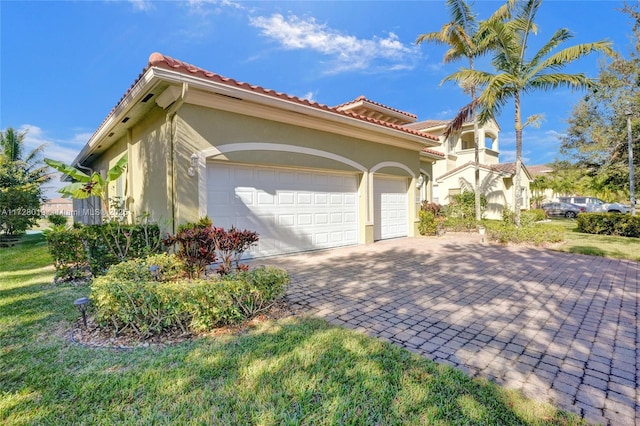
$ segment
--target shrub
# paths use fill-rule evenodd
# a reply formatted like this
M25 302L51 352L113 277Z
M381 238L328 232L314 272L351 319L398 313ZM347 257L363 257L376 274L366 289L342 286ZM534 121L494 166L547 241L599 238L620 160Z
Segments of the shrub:
M116 276L123 280L130 281L151 281L153 280L161 282L175 281L183 276L183 265L180 259L175 255L170 255L163 253L161 254L154 254L142 259L128 261L113 265L109 269L109 274ZM153 266L157 266L157 279L149 268Z
M53 225L56 226L61 226L66 225L67 221L67 217L63 215L59 214L51 214L47 216L48 221Z
M80 278L85 276L88 263L82 238L82 230L78 228L67 228L63 225L54 225L52 228L44 232L46 240L48 244L48 250L53 258L56 271L55 276L55 280L64 280Z
M611 235L640 238L640 217L625 214L609 213L584 213L577 216L577 227L579 232L594 234Z
M250 272L245 271L238 274L233 282L239 286L230 290L235 303L241 310L245 317L251 317L258 313L267 309L272 306L274 300L285 292L286 287L289 283L289 279L286 271L280 269L260 267Z
M240 264L240 259L244 252L257 243L259 238L256 232L245 230L241 231L231 227L228 231L211 225L211 221L205 218L196 223L189 223L180 226L178 233L174 236L170 236L164 240L165 244L177 246L177 255L183 262L185 266L185 271L190 278L196 278L201 276L207 266L218 261L217 272L221 275L231 274L234 270L238 271L247 270L245 265Z
M418 227L420 235L436 235L438 227L438 222L434 213L430 211L420 210L419 213L419 222Z
M535 223L535 222L539 222L545 220L546 216L545 211L541 209L534 209L521 212L521 226L526 227Z
M510 209L509 206L504 206L502 210L502 219L504 223L511 224L515 224L515 212Z
M150 254L163 251L159 225L146 223L129 225L118 222L109 222L104 224L83 226L82 237L89 261L90 270L94 276L103 275L110 266L126 260L146 257Z
M289 281L287 272L276 268L259 268L252 271L246 271L212 280L199 279L195 280L155 281L147 269L150 264L156 264L161 257L152 257L145 259L131 260L111 267L104 276L96 278L92 286L91 298L96 308L96 318L101 325L111 328L117 333L130 328L141 337L147 337L170 330L178 330L185 332L204 330L241 321L269 307L275 299L283 294ZM163 261L171 265L171 256L166 256Z
M174 236L170 236L165 239L164 243L169 246L177 246L176 254L180 258L184 265L185 271L189 278L195 278L201 275L208 265L216 261L216 246L214 236L214 230L210 225L204 226L199 226L195 224L185 224L179 228L178 233Z
M218 269L218 273L222 275L228 274L232 272L234 265L237 271L247 270L246 265L240 264L240 260L245 251L257 243L259 238L257 233L252 231L246 230L240 231L232 227L227 232L222 228L214 228L214 232L215 246L220 263Z
M490 240L497 241L503 244L512 243L520 244L525 243L532 244L537 246L551 243L555 243L563 241L565 232L564 227L559 225L539 224L535 224L525 227L518 228L514 224L487 222L487 236Z
M443 212L446 217L444 224L448 230L459 231L468 231L475 230L477 226L475 215L475 193L466 191L459 194L453 195L449 204L443 208ZM486 209L487 201L485 196L481 194L481 215L483 215Z

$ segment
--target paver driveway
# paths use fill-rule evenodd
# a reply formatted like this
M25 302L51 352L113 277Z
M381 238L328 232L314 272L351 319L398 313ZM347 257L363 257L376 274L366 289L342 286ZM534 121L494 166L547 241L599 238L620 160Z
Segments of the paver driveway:
M640 425L639 364L639 333L638 323L640 264L635 262L561 253L541 249L483 245L477 235L447 235L441 238L406 238L373 244L271 259L262 262L285 267L293 278L287 296L298 308L332 322L396 343L436 361L455 365L471 374L487 377L505 386L520 389L530 397L546 400L583 416L590 422L617 425Z

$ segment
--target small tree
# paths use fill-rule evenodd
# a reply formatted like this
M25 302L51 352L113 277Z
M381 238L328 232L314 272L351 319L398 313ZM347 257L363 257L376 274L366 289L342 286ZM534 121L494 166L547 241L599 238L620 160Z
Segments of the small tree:
M0 133L0 231L6 235L20 235L35 224L40 215L40 207L43 197L41 186L51 179L48 168L42 164L39 156L45 145L41 145L27 154L24 154L24 140L26 132L18 133L13 128L9 128L5 131Z

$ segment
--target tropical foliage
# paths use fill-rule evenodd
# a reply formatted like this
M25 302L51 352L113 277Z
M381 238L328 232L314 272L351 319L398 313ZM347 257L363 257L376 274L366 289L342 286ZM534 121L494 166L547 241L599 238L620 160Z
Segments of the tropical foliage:
M108 188L110 183L114 182L123 174L126 169L128 158L125 153L113 167L109 169L104 178L99 172L94 172L89 175L76 168L59 161L46 158L44 160L46 164L65 175L70 177L74 182L60 189L59 192L65 197L70 197L76 199L85 199L94 196L98 197L102 203L103 213L109 220L113 219L109 207Z
M561 87L568 87L576 89L594 89L595 82L582 73L571 74L560 72L567 65L593 52L602 52L612 56L611 42L605 41L581 44L556 51L556 49L573 37L567 28L558 29L552 36L538 51L531 56L527 48L531 45L530 38L538 33L535 19L541 5L541 0L528 0L526 1L508 1L507 19L496 19L489 22L484 36L492 47L492 64L494 72L482 71L470 68L462 69L448 76L446 80L469 86L483 87L476 103L472 103L461 109L453 124L453 128L460 128L476 108L480 108L479 119L482 124L500 113L507 103L513 99L515 108L514 125L516 137L516 173L514 185L516 197L515 219L518 226L520 225L520 208L522 201L522 132L527 125L540 123L541 115L533 115L522 121L522 96L538 90L554 90Z
M447 0L446 3L450 13L451 21L443 26L439 31L422 34L417 38L416 43L431 42L450 46L443 58L443 62L447 63L466 58L469 64L469 69L474 69L475 60L488 52L491 47L486 32L487 27L492 20L505 18L508 9L505 5L501 8L486 22L479 22L469 3L464 0ZM480 194L479 143L478 121L476 115L476 108L471 110L474 131L474 154L475 172L474 176L475 188L475 218L478 222L482 218ZM477 103L477 85L473 84L466 85L462 84L463 89L470 94L473 104ZM447 129L446 136L448 137L452 129Z
M598 79L598 89L590 92L574 107L566 134L561 140L561 153L568 157L576 168L579 168L584 176L588 177L587 192L605 199L623 199L629 196L629 155L627 139L627 114L630 114L632 126L634 159L636 183L640 178L640 140L637 136L640 132L639 108L640 102L640 13L636 7L625 6L624 11L633 19L633 45L628 60L618 55L608 64L602 64Z
M45 145L39 146L26 154L24 140L27 132L17 132L14 128L9 128L3 132L0 132L0 232L6 235L12 235L21 234L35 224L40 215L40 205L44 199L43 195L42 186L51 179L48 169L41 161L40 155Z

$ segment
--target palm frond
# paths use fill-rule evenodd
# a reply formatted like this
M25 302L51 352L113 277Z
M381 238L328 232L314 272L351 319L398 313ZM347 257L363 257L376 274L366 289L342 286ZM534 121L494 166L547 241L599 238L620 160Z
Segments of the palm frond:
M572 62L585 56L593 52L600 52L610 56L614 55L611 41L602 40L597 42L589 43L584 43L563 49L544 60L531 69L531 74L533 75L538 74L548 69L551 70L557 70Z
M522 127L523 129L528 126L530 125L535 128L539 128L544 118L544 114L535 114L528 117Z
M557 30L551 38L535 55L529 62L530 66L535 66L539 63L551 52L559 45L563 42L573 37L567 28L562 28Z
M466 0L447 0L446 4L449 11L452 21L463 28L465 32L469 34L474 33L477 29L478 24L476 18L476 16L473 12L469 4Z
M549 74L542 74L534 77L528 81L527 85L523 88L525 93L534 90L552 90L562 87L566 87L576 89L589 89L595 87L596 82L582 73L575 74L557 73L553 73Z
M464 124L469 121L472 116L473 112L477 107L478 103L478 100L474 100L461 108L456 115L447 125L444 130L444 137L447 138L448 136L461 130Z

